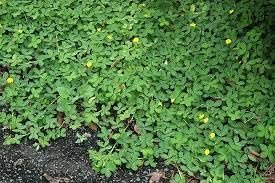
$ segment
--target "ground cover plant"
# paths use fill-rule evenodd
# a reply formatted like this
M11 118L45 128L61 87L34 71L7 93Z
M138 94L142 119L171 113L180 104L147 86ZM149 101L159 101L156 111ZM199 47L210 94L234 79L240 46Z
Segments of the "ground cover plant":
M272 1L246 0L165 1L133 0L89 0L84 1L70 0L21 1L13 0L0 0L0 109L0 124L10 130L10 136L6 137L5 144L17 144L27 139L31 140L37 149L49 146L51 141L65 136L68 128L75 130L81 126L87 126L98 131L98 149L91 149L89 153L92 168L108 177L120 166L135 170L142 166L155 166L157 160L176 166L178 173L171 182L184 182L185 175L199 175L202 182L263 182L262 173L275 159L275 102L275 72L271 44L274 37L271 33ZM78 133L79 143L85 140L85 135Z

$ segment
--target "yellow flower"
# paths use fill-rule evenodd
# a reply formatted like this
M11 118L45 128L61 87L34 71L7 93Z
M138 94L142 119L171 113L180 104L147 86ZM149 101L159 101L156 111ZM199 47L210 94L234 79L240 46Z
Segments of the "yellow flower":
M229 12L229 14L232 14L234 11L232 8Z
M150 17L150 15L148 14L144 14L145 19L146 18Z
M137 44L139 42L139 38L138 37L134 37L136 38L133 38L132 42L135 44Z
M171 101L171 103L174 103L175 99L176 98L172 98Z
M14 82L14 79L10 77L8 77L6 81L9 85L10 84Z
M196 27L196 23L193 22L191 23L190 24L191 27Z
M205 115L204 114L200 114L198 117L199 119L203 119Z
M93 63L90 61L89 60L86 64L87 69L88 68L92 67Z
M23 34L23 30L19 29L16 31L21 34L22 32Z
M212 139L216 138L215 137L215 133L213 132L209 134L209 138Z
M205 149L204 152L204 153L207 157L210 153L210 150L209 149Z
M208 117L204 118L203 121L204 123L208 123L209 120Z
M113 40L113 38L112 34L110 34L107 36L108 40L111 40L109 41Z
M227 45L231 44L232 42L232 40L230 39L226 39L225 42Z
M162 106L163 105L161 101L157 104L160 106Z

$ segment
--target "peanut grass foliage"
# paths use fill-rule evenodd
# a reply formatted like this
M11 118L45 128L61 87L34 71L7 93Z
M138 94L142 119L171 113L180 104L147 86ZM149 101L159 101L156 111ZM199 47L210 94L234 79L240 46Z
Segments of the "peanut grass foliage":
M89 150L92 167L96 171L109 176L120 166L135 170L142 166L154 166L160 160L177 168L180 174L175 176L172 182L184 182L184 175L199 175L202 182L263 182L262 173L275 158L275 96L275 83L274 54L271 47L274 37L271 33L273 5L271 0L262 1L258 0L200 0L169 1L163 0L43 0L0 0L0 7L0 124L9 130L10 135L5 137L5 144L18 144L27 139L31 140L36 148L49 146L51 141L66 136L66 130L87 126L98 127L98 149Z

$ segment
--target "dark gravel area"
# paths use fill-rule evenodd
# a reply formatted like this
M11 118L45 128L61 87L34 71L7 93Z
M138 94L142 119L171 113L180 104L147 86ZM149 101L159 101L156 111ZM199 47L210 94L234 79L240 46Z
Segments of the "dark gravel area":
M9 146L3 145L3 138L8 132L0 128L0 183L48 183L46 182L57 183L61 183L60 179L64 182L89 183L145 183L149 182L149 173L157 171L161 171L165 172L167 179L162 179L161 182L169 182L169 178L174 174L175 170L173 167L169 167L159 162L156 168L144 167L135 172L121 168L109 178L103 176L95 173L91 168L91 166L87 151L92 148L96 148L96 134L88 129L80 129L79 133L88 133L92 135L87 140L80 144L75 143L76 139L75 133L71 131L67 133L67 137L56 140L48 147L44 149L36 151L36 150L29 141L23 142L22 144ZM49 181L49 176L53 180ZM46 178L48 174L48 179Z

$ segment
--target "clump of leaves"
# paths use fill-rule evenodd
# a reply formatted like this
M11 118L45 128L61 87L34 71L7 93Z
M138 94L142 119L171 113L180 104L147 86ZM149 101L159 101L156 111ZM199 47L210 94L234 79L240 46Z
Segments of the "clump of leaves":
M12 0L0 2L0 75L0 124L10 130L10 136L6 137L5 144L17 144L26 138L32 140L37 148L49 146L51 140L66 136L66 128L76 129L82 126L87 126L98 132L98 149L89 151L93 169L109 177L121 164L136 171L142 165L155 166L158 159L162 159L168 164L177 164L179 169L190 176L198 173L204 182L248 182L252 180L261 181L260 173L275 161L275 131L274 118L275 69L271 62L275 55L271 52L271 42L273 38L271 31L271 1L236 1L226 0L222 2L215 0L199 1L155 1L147 0L117 1L80 1L74 0L52 1L20 1ZM79 136L79 142L85 140L83 136ZM176 175L175 182L183 178Z

